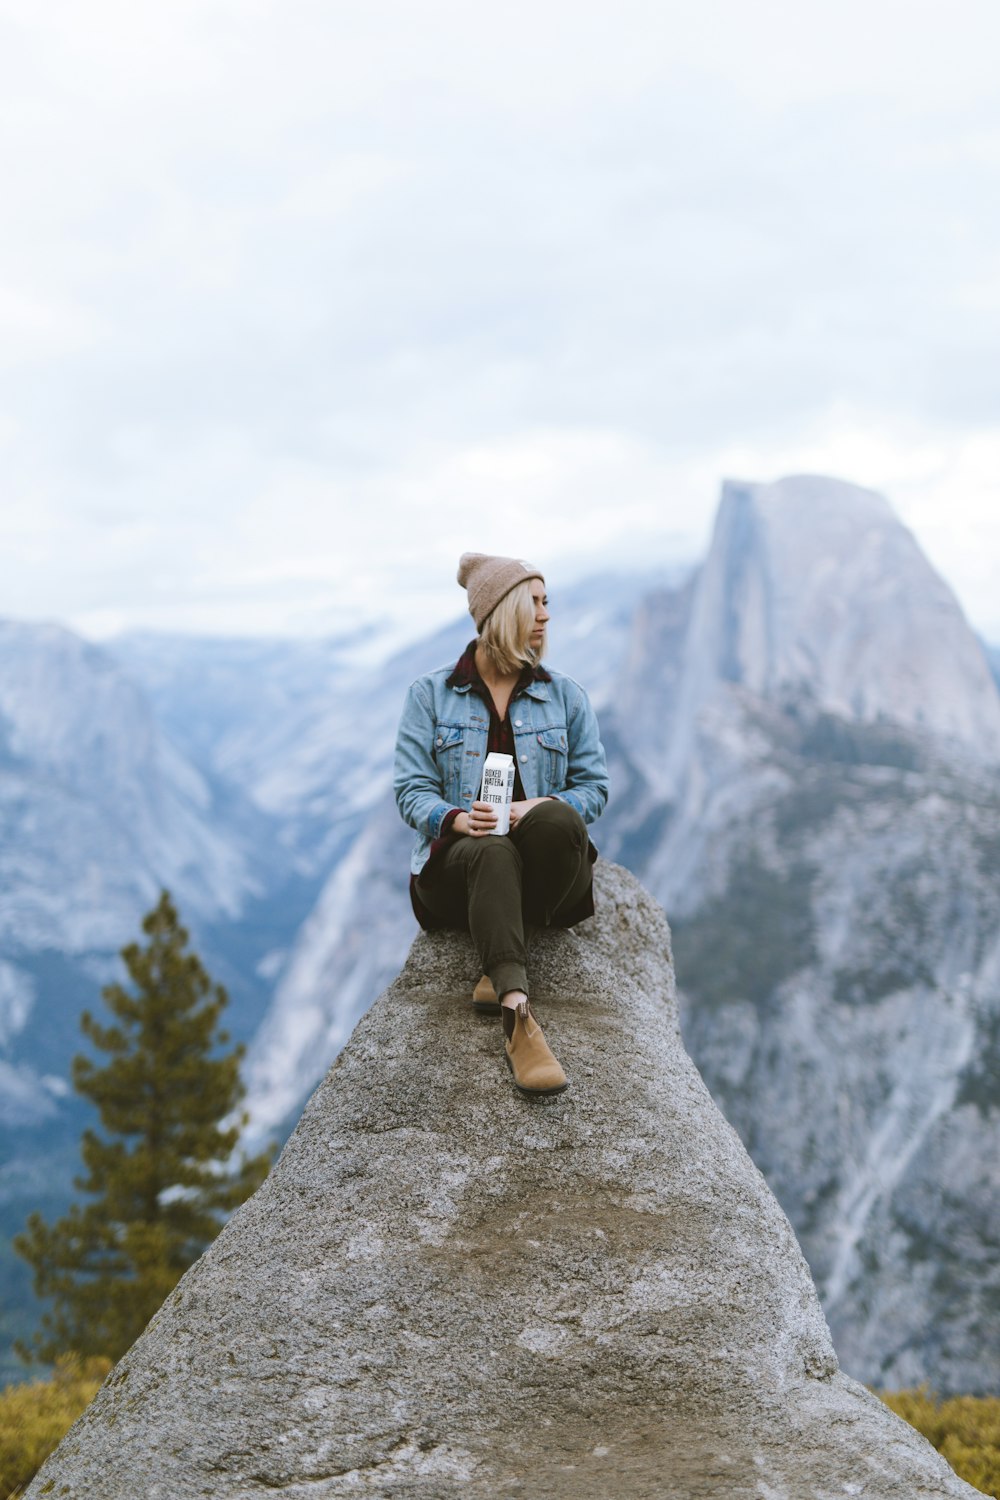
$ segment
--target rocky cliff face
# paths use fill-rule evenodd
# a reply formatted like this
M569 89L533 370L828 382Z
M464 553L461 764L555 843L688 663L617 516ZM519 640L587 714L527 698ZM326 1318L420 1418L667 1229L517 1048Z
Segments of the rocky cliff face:
M244 850L218 826L207 781L165 736L142 694L107 654L62 628L0 621L0 945L32 950L51 948L73 953L113 946L165 884L182 900L211 915L236 916L253 883Z
M985 658L953 595L881 496L853 485L817 476L798 476L769 484L725 483L712 544L695 591L676 716L681 741L673 755L686 749L685 720L723 684L731 684L768 703L827 713L859 724L888 723L967 748L982 759L1000 760L1000 705Z
M107 957L135 935L140 917L167 885L183 906L207 920L236 920L255 886L253 863L244 844L220 821L212 790L203 775L169 741L140 691L105 653L56 625L26 625L0 621L0 1130L22 1131L54 1120L69 1089L63 1072L79 1040L76 1016L108 973ZM12 1170L0 1174L0 1206L18 1175ZM15 1153L3 1139L1 1153L8 1162Z
M634 774L642 786L630 820L659 830L648 847L613 825L608 847L638 869L674 919L686 1038L707 1081L792 1217L814 1271L844 1364L871 1382L892 1386L928 1380L949 1390L991 1390L1000 1382L1000 1350L985 1334L1000 1292L994 1227L1000 1218L1000 899L1000 802L995 779L1000 698L984 656L955 601L879 496L832 482L809 479L726 487L710 556L690 595L685 615L659 631L647 616L632 647L621 722L638 726L644 684L673 669L676 687L659 748L648 734L629 738Z
M929 1378L951 1390L992 1390L1000 1379L997 1346L987 1334L1000 1287L994 1244L1000 1209L998 1000L1000 996L1000 905L994 875L1000 842L1000 806L991 782L960 780L932 767L905 771L872 764L831 766L776 750L773 761L790 779L746 806L731 805L727 831L712 846L712 859L724 872L716 890L677 929L678 971L685 990L685 1036L709 1084L793 1219L812 1266L844 1365L892 1388Z
M311 1102L270 1178L183 1281L30 1488L27 1499L198 1495L245 1500L279 1491L293 1500L366 1494L422 1497L526 1495L562 1500L728 1497L749 1500L974 1496L927 1443L839 1370L821 1311L789 1224L680 1046L666 923L660 910L624 870L602 867L597 921L576 932L539 934L530 955L538 1008L573 1080L570 1092L542 1104L517 1096L500 1061L499 1026L469 1012L476 960L465 937L419 937L402 974L369 1012Z

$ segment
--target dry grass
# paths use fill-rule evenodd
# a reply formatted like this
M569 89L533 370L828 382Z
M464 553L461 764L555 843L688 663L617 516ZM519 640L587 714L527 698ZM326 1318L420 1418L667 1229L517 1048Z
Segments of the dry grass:
M960 1396L940 1401L924 1387L916 1390L877 1393L889 1407L923 1434L951 1465L960 1477L990 1497L1000 1497L1000 1398Z
M14 1500L30 1482L39 1468L94 1397L110 1367L110 1360L93 1357L83 1362L72 1356L63 1356L51 1377L8 1386L0 1394L0 1498Z

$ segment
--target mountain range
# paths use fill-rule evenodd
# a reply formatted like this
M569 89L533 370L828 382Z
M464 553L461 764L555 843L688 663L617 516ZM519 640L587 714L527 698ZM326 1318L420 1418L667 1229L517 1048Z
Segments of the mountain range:
M586 684L599 711L612 774L612 802L592 834L601 852L635 871L671 917L686 1045L789 1215L813 1269L844 1367L882 1386L928 1381L943 1391L1000 1389L997 1341L1000 1094L1000 792L1000 655L977 642L952 594L881 496L826 477L798 476L767 485L726 482L708 555L700 567L597 579L552 594L551 660ZM135 634L98 649L58 627L0 624L0 1134L0 1223L8 1235L37 1204L66 1198L82 1115L65 1082L79 1015L163 884L170 887L209 969L231 989L231 1031L251 1044L245 1072L256 1135L284 1135L362 1013L398 970L415 929L406 894L407 843L388 788L394 728L405 686L421 671L455 658L473 631L466 619L385 658L376 628L328 642L214 641ZM24 1277L3 1262L11 1328L29 1316Z

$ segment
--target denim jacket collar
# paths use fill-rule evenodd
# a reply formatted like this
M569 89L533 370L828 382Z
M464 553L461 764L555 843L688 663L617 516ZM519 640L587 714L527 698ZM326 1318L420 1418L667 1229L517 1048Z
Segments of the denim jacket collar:
M515 689L515 694L521 693L539 702L548 701L551 695L549 687L546 680L532 680L519 689ZM472 681L454 681L449 678L448 685L452 691L465 695L469 693L473 687Z
M475 637L468 645L447 680L446 686L459 693L466 694L474 687L485 697L489 696L475 663L475 653L477 642ZM538 701L547 701L549 697L548 684L552 681L549 674L541 664L531 668L527 666L523 669L511 695L512 699L522 693Z

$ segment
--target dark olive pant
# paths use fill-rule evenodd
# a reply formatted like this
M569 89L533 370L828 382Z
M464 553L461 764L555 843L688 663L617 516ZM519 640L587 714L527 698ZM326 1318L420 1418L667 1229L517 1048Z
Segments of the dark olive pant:
M490 978L498 997L514 989L527 993L525 926L560 925L560 914L568 914L586 895L592 876L587 830L581 816L564 801L549 800L531 809L506 835L460 836L442 850L417 880L418 898L438 921L470 932L479 954L483 972Z

